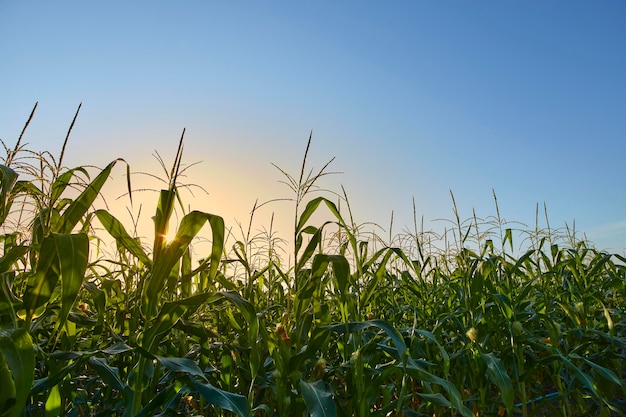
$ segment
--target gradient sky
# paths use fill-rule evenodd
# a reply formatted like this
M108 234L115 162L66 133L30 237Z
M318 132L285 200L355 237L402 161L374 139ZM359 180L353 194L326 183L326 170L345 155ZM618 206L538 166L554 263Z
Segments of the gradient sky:
M160 173L153 155L155 149L170 164L182 129L186 128L185 162L203 162L190 169L190 181L205 187L210 196L186 200L193 208L222 215L232 227L235 218L245 223L254 202L292 196L272 162L297 176L309 132L314 131L310 159L313 169L336 157L330 169L343 173L325 178L321 185L335 191L346 188L357 223L372 221L387 229L393 209L395 233L412 224L412 197L429 230L443 227L437 218L453 219L449 190L453 190L461 218L494 216L493 188L496 192L502 217L534 227L536 205L547 206L551 227L573 224L600 248L624 254L626 246L626 1L356 1L178 1L0 1L0 137L10 145L15 142L35 102L40 106L25 139L31 149L58 153L77 106L84 103L67 151L66 165L103 165L118 157L128 160L133 170ZM277 202L259 209L257 230L267 224L273 211L280 233L289 236L293 206ZM123 167L114 176L123 177Z

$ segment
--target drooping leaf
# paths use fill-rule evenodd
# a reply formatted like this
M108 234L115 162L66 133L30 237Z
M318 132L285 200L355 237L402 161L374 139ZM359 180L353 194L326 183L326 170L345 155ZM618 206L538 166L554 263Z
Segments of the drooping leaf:
M53 206L61 196L70 183L77 172L82 173L86 178L90 178L87 172L83 167L77 167L66 171L57 177L53 184L51 184L50 199Z
M340 224L345 225L345 223L337 208L335 204L329 200L323 197L318 197L308 202L304 210L301 214L296 229L296 233L299 234L305 226L307 222L310 218L315 212L321 203L324 202L331 212L336 218Z
M502 399L509 415L512 415L514 400L514 394L512 382L504 366L503 362L492 353L487 353L481 352L480 355L486 364L487 366L487 374L492 382L499 388Z
M310 383L300 379L300 389L302 393L308 413L312 417L330 417L337 416L336 406L333 400L332 393L328 391L323 380L320 380Z
M246 397L239 394L231 393L215 387L208 383L201 383L191 379L191 385L204 399L208 403L212 405L234 413L240 417L251 417L251 412Z
M332 255L320 254L315 256L312 265L312 280L319 280L326 271L329 263L332 265L334 278L335 278L335 285L342 295L343 297L347 296L350 274L350 269L349 264L345 256L339 255Z
M4 256L0 257L0 273L9 271L9 270L14 263L28 253L29 247L25 245L19 245L10 248L5 254Z
M130 236L120 221L118 220L106 210L98 210L94 213L100 222L111 236L116 240L117 244L125 249L129 252L150 269L152 262L139 243L135 239Z
M449 356L447 352L440 343L434 335L434 334L426 330L416 329L415 332L425 337L435 344L438 348L444 363L444 376L447 378L449 374L450 364L450 360Z
M426 371L414 361L410 361L404 369L407 373L427 382L436 384L443 388L448 396L447 400L448 400L452 408L456 410L465 417L473 417L474 415L470 409L463 404L463 398L459 391L454 384L446 379L437 376Z
M113 168L118 161L123 161L118 159L106 166L86 188L81 193L77 198L73 200L70 204L64 211L62 215L58 226L53 231L61 233L71 233L75 226L85 215L94 202L108 178Z
M217 299L221 296L209 293L201 294L181 300L165 303L157 316L145 329L140 339L142 347L151 354L154 353L159 341L158 338L166 334L178 321L185 313L196 310L202 303L207 302L210 298Z
M173 372L183 373L190 376L197 376L206 381L205 375L199 367L197 363L190 359L186 358L178 358L158 356L155 355L155 357L162 366L167 369Z
M175 386L170 385L151 398L151 399L145 407L138 413L132 417L142 417L147 416L164 417L169 415L168 412L176 408L180 403L180 399L187 395L190 391L188 387L184 387L178 391ZM161 413L155 414L156 410L161 410Z
M55 386L59 384L63 379L67 375L73 370L81 366L89 357L89 355L80 355L77 359L51 375L35 380L31 392L32 395L36 395L47 391L51 389Z
M590 366L591 366L594 371L597 375L618 386L622 386L622 382L620 380L613 371L594 362L586 358L584 358L579 355L570 352L570 357L578 359L582 359Z
M13 201L13 189L17 181L18 175L14 170L4 165L0 164L0 225L3 225L6 218L9 215Z
M211 224L212 234L212 251L209 260L209 279L213 279L217 272L224 245L224 223L221 217L198 211L193 211L182 218L175 238L164 249L159 259L155 259L153 269L143 289L142 298L142 309L147 318L152 318L156 312L160 298L160 294L172 269L180 260L192 241L207 221Z
M450 408L451 406L450 402L443 394L439 393L424 393L416 392L417 395L425 400L442 407Z
M572 371L581 384L591 391L595 398L599 399L603 398L597 390L597 387L593 380L592 376L584 372L580 369L559 351L555 350L556 354L565 365L568 368ZM567 356L571 358L578 359L582 358L576 354L571 354Z
M57 234L53 235L60 264L61 292L62 290L61 307L58 315L57 326L57 330L62 328L66 321L69 313L76 300L79 291L82 285L88 262L88 258L89 244L87 234L82 234L64 235Z
M304 267L307 262L313 255L318 249L318 246L321 241L322 237L323 228L327 223L326 223L320 227L316 229L306 246L303 252L297 260L296 265L296 271L300 271ZM298 286L297 290L301 289Z
M23 308L26 312L27 318L31 318L36 309L48 302L58 281L58 263L56 246L55 241L53 236L46 236L42 242L36 267L35 273L28 278L25 292L23 298Z
M126 386L119 377L117 368L110 366L104 358L90 357L89 362L96 370L98 374L106 384L112 388L117 390L123 393Z
M32 387L35 373L35 359L34 346L31 338L28 332L22 328L17 329L5 330L0 330L0 370L4 375L0 377L3 384L0 388L0 408L0 416L5 417L16 417L21 415ZM8 369L9 373L5 375L3 370Z

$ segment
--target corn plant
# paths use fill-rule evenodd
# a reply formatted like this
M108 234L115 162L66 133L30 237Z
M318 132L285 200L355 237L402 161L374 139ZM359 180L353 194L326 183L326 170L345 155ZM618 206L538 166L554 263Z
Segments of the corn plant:
M157 190L152 239L138 238L133 224L127 226L103 204L102 190L121 158L95 173L89 166L65 168L62 161L77 112L57 158L48 152L32 152L22 141L36 105L14 147L4 146L6 155L0 165L0 211L2 251L0 255L0 416L98 415L297 416L613 416L625 414L626 296L626 258L595 249L589 242L576 240L573 229L559 230L537 223L531 232L501 216L494 191L496 216L461 218L452 194L453 218L442 233L427 232L414 218L413 231L383 237L355 223L346 190L336 194L319 187L333 159L317 171L308 168L311 134L298 175L291 175L277 166L293 194L293 253L282 257L284 240L274 234L272 225L257 234L252 229L252 216L263 204L255 203L248 226L237 240L219 215L185 208L183 151L184 129L171 165L157 158L165 173L164 188ZM126 166L129 205L134 205L130 166ZM194 249L197 241L209 241L207 253ZM517 236L524 238L518 249L514 244Z

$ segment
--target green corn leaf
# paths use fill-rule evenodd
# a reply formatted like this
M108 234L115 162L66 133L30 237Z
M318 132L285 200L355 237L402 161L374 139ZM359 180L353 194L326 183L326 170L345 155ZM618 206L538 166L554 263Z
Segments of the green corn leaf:
M169 222L174 208L174 204L176 197L176 188L174 187L169 189L160 191L159 201L158 202L155 215L153 218L154 224L154 240L153 249L155 262L160 258L165 242L165 237L167 236L169 229Z
M402 336L398 330L383 320L369 320L371 321L355 322L333 325L326 328L329 330L341 334L348 332L352 333L358 331L371 327L377 327L384 331L388 335L395 346L395 350L400 361L404 360L407 347ZM413 361L410 357L408 361Z
M195 376L199 377L204 380L207 381L206 377L202 371L199 367L197 363L190 359L186 358L176 358L157 356L155 354L155 357L160 363L163 367L173 372L183 373L190 376Z
M209 268L209 279L214 279L218 269L224 245L224 223L221 217L198 211L193 211L183 217L174 240L165 247L161 257L155 261L152 273L149 277L143 289L142 300L142 309L147 318L153 318L160 300L160 295L173 267L178 263L193 240L207 221L211 224L212 234L212 252L208 262Z
M439 393L423 393L417 392L416 394L420 397L427 401L442 407L449 408L451 407L451 403L443 394Z
M57 202L67 187L71 182L73 177L75 176L77 172L82 173L88 180L89 178L88 172L82 167L77 167L64 172L58 176L54 182L51 186L50 200L53 206Z
M194 274L192 274L192 263L191 252L189 249L185 251L181 260L181 271L180 288L182 297L186 298L192 296L192 279L191 279Z
M116 355L132 351L132 348L122 342L118 342L112 346L102 350L98 352L100 352L107 355Z
M0 388L0 417L16 417L21 415L26 403L33 384L35 371L35 355L33 342L28 332L24 329L20 329L4 330L0 330L0 371L4 374L0 378L2 385ZM9 372L5 372L8 368Z
M325 273L329 263L331 263L335 279L335 285L342 295L347 295L348 286L349 284L350 268L347 259L341 255L333 255L319 254L314 257L312 264L312 274L311 279L314 281L319 281Z
M500 358L495 357L493 353L485 353L481 352L480 355L486 364L487 366L487 373L490 379L499 389L504 403L508 413L512 415L514 400L514 395L513 386L510 378L506 371L503 363Z
M3 349L0 349L0 386L3 389L0 389L0 417L11 416L16 408L17 395L15 387L15 383L13 379L11 370L9 368L3 353Z
M125 249L129 252L145 265L149 268L152 266L152 262L136 239L132 238L121 223L115 217L105 210L97 210L95 214L99 221L111 236L116 240L117 244Z
M500 308L503 314L506 319L511 320L513 316L514 312L509 299L506 295L502 294L491 294L496 303Z
M18 260L28 253L30 248L26 245L12 246L0 259L0 273L6 272L10 270L12 265Z
M138 413L132 417L164 417L168 415L168 411L173 410L180 404L180 399L187 395L190 391L188 387L184 387L178 391L174 385L169 385L154 396L152 398L146 406ZM159 414L155 413L160 410L163 411Z
M98 314L97 320L99 325L102 326L104 323L105 312L106 306L106 295L105 291L101 290L92 282L87 281L83 283L83 287L89 292L92 298L94 306Z
M318 246L321 241L323 228L327 223L323 225L315 231L307 244L304 251L300 257L297 261L296 266L296 271L300 271L305 265L308 260L312 257L316 250L318 250Z
M622 383L615 373L609 369L595 363L574 353L570 353L569 357L576 359L581 359L593 368L597 375L618 386L622 386Z
M425 330L417 329L416 328L415 332L425 337L435 344L438 348L444 363L444 374L447 379L449 374L450 364L450 360L449 356L447 352L439 342L433 333Z
M253 305L247 300L242 297L238 294L234 292L220 292L215 294L215 296L223 297L226 301L227 300L236 306L240 311L249 325L258 328L258 319L256 311Z
M592 377L580 369L559 351L555 350L556 355L560 358L563 363L574 373L576 377L581 383L586 388L591 391L595 398L599 399L603 398L597 390L597 387ZM567 356L571 358L578 359L582 358L576 354L571 354Z
M316 211L320 204L324 199L323 197L318 197L308 202L304 210L301 214L296 229L296 234L300 234L306 223L309 219L314 213Z
M83 233L71 235L53 235L60 264L61 290L62 290L61 307L58 315L57 326L57 331L62 328L66 321L69 313L75 302L83 282L84 277L88 262L88 256L89 244L87 235Z
M598 254L591 263L593 265L592 267L587 274L590 277L596 277L601 268L609 261L612 256L611 254Z
M5 275L12 267L14 263L28 253L29 249L27 246L13 246L8 249L5 247L6 252L4 257L0 257L0 315L6 314L7 310L8 312L10 320L14 322L14 326L17 327L15 309L23 302L14 294L12 286L8 278L9 274Z
M159 337L168 333L170 329L174 326L183 315L189 312L195 311L202 303L218 300L223 297L219 294L205 293L181 300L165 303L157 316L146 328L140 338L142 347L151 354L153 354L159 341Z
M105 167L96 177L81 193L77 198L72 201L62 214L58 227L53 230L62 233L70 233L87 212L97 197L108 178L115 164L122 159L117 159Z
M371 260L366 263L365 265L369 266L370 262L372 264L383 252L385 253L376 270L373 276L367 284L366 288L361 292L360 297L360 304L363 306L369 305L371 299L375 293L379 283L383 276L386 271L386 267L389 260L394 252L392 249L381 249L373 256Z
M234 413L240 417L251 417L251 412L246 397L238 394L228 392L215 387L208 383L201 383L194 380L190 380L191 385L208 403L212 405Z
M109 387L117 390L123 394L128 388L122 381L119 376L118 369L115 367L110 366L104 358L90 357L89 360L89 364L92 365L98 374L102 379Z
M332 393L328 391L323 380L319 380L312 383L305 382L304 380L300 380L300 387L305 403L309 415L313 417L326 417L337 416L336 407L332 397Z
M49 301L56 286L59 274L57 253L55 241L53 236L46 236L42 242L36 267L35 273L28 278L26 287L23 298L23 308L26 312L27 318L31 319L36 309Z
M255 307L247 300L240 295L234 292L221 292L217 294L236 306L248 324L248 339L251 344L250 360L250 364L249 364L252 377L256 377L261 367L262 361L263 359L259 344L256 343L260 333L260 326L259 321Z
M13 201L13 190L17 182L18 175L15 171L8 167L0 164L0 225L4 224L5 219L9 215Z
M61 415L61 396L59 390L59 384L52 387L49 393L45 403L45 417L55 417Z
M404 369L408 374L427 382L436 384L442 387L448 395L448 400L452 408L456 410L465 417L473 417L474 415L470 409L463 404L463 397L453 383L443 378L441 378L426 371L414 361L409 361L407 365Z
M345 226L345 223L337 208L335 204L329 200L323 197L317 197L309 202L304 210L301 215L297 225L296 232L298 235L302 230L306 223L314 213L322 202L324 202L328 208L342 226Z
M505 235L502 243L504 247L504 245L506 245L507 240L509 243L510 250L513 251L513 239L512 230L511 228L507 228L505 231Z
M48 391L53 387L59 384L70 372L76 368L80 367L88 357L88 355L81 355L81 356L55 373L47 377L42 378L35 380L31 392L32 395L36 395Z

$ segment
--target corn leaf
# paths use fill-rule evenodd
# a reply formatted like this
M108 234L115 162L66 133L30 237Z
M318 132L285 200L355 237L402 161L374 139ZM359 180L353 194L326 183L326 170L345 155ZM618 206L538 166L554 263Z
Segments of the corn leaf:
M582 359L589 365L593 368L595 373L615 385L622 386L622 382L620 380L613 371L587 359L583 358L576 354L571 353L569 356L573 358Z
M145 329L140 339L142 347L151 354L154 353L155 349L158 344L158 337L166 334L178 321L183 315L189 312L194 311L205 302L211 298L216 299L221 297L215 294L205 293L177 301L169 302L165 303L156 318Z
M384 331L389 337L395 346L395 350L400 361L404 360L405 354L407 350L407 347L402 336L398 330L383 320L369 320L371 321L353 322L345 324L339 324L326 327L329 330L341 334L347 332L352 333L371 327L377 327ZM410 362L411 358L409 358Z
M21 415L32 387L34 379L35 369L35 359L34 346L31 338L28 332L24 329L20 329L4 330L0 330L0 369L3 375L0 379L2 382L0 397L0 416L5 417L16 417ZM8 374L4 372L8 369Z
M506 371L503 363L500 358L495 357L493 353L485 353L481 352L480 355L486 364L487 366L487 373L491 381L499 388L502 399L509 415L512 415L514 400L514 395L513 386L510 378Z
M209 279L213 279L217 272L224 245L224 223L221 217L198 211L193 211L183 217L175 237L172 242L165 247L161 257L155 261L152 273L149 277L143 289L142 300L142 309L147 318L153 317L156 312L162 290L173 268L180 260L191 242L208 220L212 229L212 249L209 266Z
M323 380L320 380L310 383L300 379L300 389L302 393L308 413L313 417L326 417L337 416L337 412L335 404L332 397L332 393L328 391Z
M416 394L420 397L429 402L437 405L442 407L449 408L451 407L451 403L443 394L439 393L423 393L417 392Z
M21 245L12 247L6 252L4 256L0 257L0 273L9 271L11 267L17 260L21 258L28 253L29 247L25 245Z
M8 167L0 164L0 225L4 224L4 221L10 212L13 201L12 194L13 196L13 189L17 181L18 175L15 171Z
M326 223L320 227L316 229L300 257L297 261L296 266L296 271L300 271L304 267L306 263L313 255L318 249L320 241L321 243L323 227L328 223Z
M94 213L100 222L111 236L116 240L117 244L125 249L129 252L150 269L152 262L136 239L132 238L121 223L115 217L105 210L98 210Z
M112 162L103 169L96 177L81 193L77 198L73 200L63 213L58 227L55 231L62 233L70 233L76 225L85 215L97 197L108 178L112 169L120 159L119 159Z
M198 391L205 401L212 405L234 413L240 417L251 417L251 412L246 397L238 394L228 392L215 387L208 383L201 383L191 379L191 384L194 389Z
M57 177L57 178L51 186L50 199L52 205L54 205L71 182L72 178L76 175L76 171L82 173L85 177L89 178L87 171L82 167L77 167L64 172Z
M323 274L325 273L329 263L332 265L336 288L341 292L342 296L347 296L348 286L349 286L350 270L349 263L345 257L341 255L331 255L321 254L315 256L312 266L312 280L320 280Z
M337 208L335 204L329 200L323 197L317 197L309 202L304 210L301 215L296 228L296 233L300 233L304 227L306 223L317 209L322 202L324 202L331 212L343 227L345 223Z
M92 365L98 374L107 385L111 388L123 393L128 389L127 385L122 382L119 376L118 369L115 367L110 366L104 358L90 357L89 360L89 364Z
M448 400L452 407L462 414L465 417L472 417L474 416L471 410L463 404L463 398L462 396L454 384L447 380L427 372L414 361L409 361L407 365L404 369L406 373L420 379L420 380L436 384L442 387L448 395Z
M23 308L26 312L27 318L31 318L36 309L49 301L53 291L58 281L58 261L55 241L53 236L46 236L43 241L40 248L35 273L27 279L27 286L23 298Z
M199 367L197 363L190 359L186 358L175 358L159 356L154 355L158 361L164 368L169 370L173 372L183 373L187 375L200 377L202 379L206 381L206 377Z
M88 261L88 256L89 244L87 234L82 234L64 235L53 235L60 264L61 292L62 290L61 307L58 315L57 326L57 331L62 328L66 321L69 313L76 300L79 291L82 285Z
M2 349L0 347L0 387L3 387L0 391L0 417L3 417L11 415L16 407L17 396L16 392L15 383L13 379L11 370L9 368Z
M161 190L157 206L155 215L153 219L155 229L153 249L155 262L160 258L165 242L165 238L168 233L169 227L169 221L173 212L176 193L176 188L169 188L171 189Z

